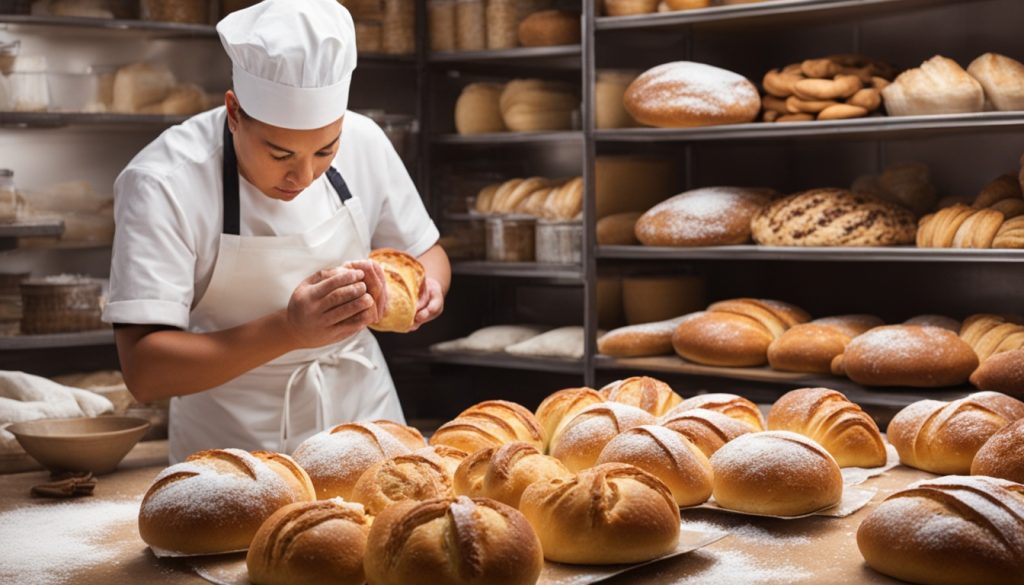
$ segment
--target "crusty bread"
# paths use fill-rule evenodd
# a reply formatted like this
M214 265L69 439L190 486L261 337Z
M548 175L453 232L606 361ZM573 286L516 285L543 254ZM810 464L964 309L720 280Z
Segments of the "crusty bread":
M844 372L851 379L861 384L875 386L941 387L963 384L978 365L978 357L970 346L949 330L935 327L923 327L915 325L893 325L875 328L851 341L842 357Z
M655 417L640 408L615 402L607 402L593 405L578 412L553 439L550 446L550 454L563 462L571 471L576 472L593 466L605 445L620 433L636 426L656 423Z
M768 415L768 429L773 430L791 431L811 438L827 450L841 467L879 467L885 465L887 458L886 450L877 423L856 404L848 400L842 393L827 388L804 388L788 392L775 402Z
M598 220L596 227L596 237L598 245L635 245L640 243L635 234L636 223L643 214L639 212L624 212L607 216Z
M913 317L905 321L904 324L909 325L914 325L936 327L946 329L955 333L959 333L961 323L955 319L941 315L927 314Z
M538 407L535 416L538 421L544 429L545 443L545 452L551 442L565 424L578 412L589 406L601 403L605 401L604 397L592 388L582 387L584 388L568 388L555 392L544 399Z
M363 504L370 515L377 515L387 508L397 503L409 500L419 501L452 496L452 479L444 465L436 458L413 453L393 457L374 464L361 475L351 494L351 500Z
M712 471L706 455L682 434L662 426L652 425L643 425L625 431L610 441L603 449L596 463L600 465L606 463L623 463L632 465L647 472L661 480L671 492L677 504L682 507L703 503L710 497L712 489Z
M970 474L995 477L1019 483L1024 483L1024 430L1024 419L1020 419L1004 427L989 438L976 454L972 462Z
M472 83L465 87L457 100L455 108L455 123L456 131L462 135L502 132L506 130L499 103L499 99L504 88L501 84L489 83Z
M514 402L503 400L488 400L473 405L461 412L458 417L486 414L490 414L499 417L514 429L516 440L526 442L542 449L545 441L543 429L532 412L521 405Z
M711 457L716 451L731 440L754 431L750 425L722 413L700 408L683 411L674 410L658 421L660 424L685 436L688 440L702 451L707 457Z
M490 498L518 509L523 491L532 483L560 478L565 480L573 475L558 459L543 454L533 446L525 443L517 442L478 451L466 458L456 471L454 478L454 490L456 495Z
M388 248L371 251L370 259L380 264L384 271L387 289L387 301L384 316L381 320L370 325L372 329L384 332L407 332L413 327L419 299L425 285L425 270L416 258L403 252Z
M401 442L412 451L426 447L427 444L421 432L416 428L388 420L376 420L371 422L389 433Z
M998 315L984 314L976 314L965 320L960 330L960 337L973 348L982 364L997 354L1024 348L1024 327L1013 319Z
M525 47L540 47L579 44L581 35L581 28L580 13L560 10L545 10L530 14L519 23L518 36L520 44Z
M830 317L826 317L813 320L811 323L830 326L851 337L855 337L884 324L882 319L876 316L867 314L851 314Z
M640 217L635 226L637 239L645 245L679 247L732 245L749 243L751 235L751 220L759 211L770 203L774 192L768 189L733 187L709 187L688 191L670 198L654 206Z
M751 122L756 118L761 106L761 100L756 87L747 79L733 72L708 65L685 61L678 61L657 66L640 75L627 89L624 100L627 111L638 121L651 126L675 128Z
M353 488L362 473L377 462L393 456L411 452L409 448L383 428L371 423L343 423L311 437L298 446L293 455L296 461L309 475L315 488L318 500L339 497L349 500Z
M967 72L978 81L984 90L986 100L995 110L1006 111L1015 111L1024 110L1024 64L1014 59L995 53L985 53L977 58L968 65Z
M831 326L812 323L808 323L795 326L773 341L768 348L767 357L770 365L774 370L813 373L830 373L830 365L833 359L844 352L852 337Z
M738 367L764 365L767 361L767 350L772 341L790 327L809 320L807 313L792 305L773 300L744 298L721 301L710 306L706 312L681 322L673 335L672 343L677 354L688 360L708 365Z
M445 471L449 478L453 477L455 471L462 462L470 455L464 451L445 445L439 444L423 447L412 452L413 454L424 457L433 461L441 466Z
M892 116L927 115L981 112L984 107L985 96L981 85L958 64L953 60L936 55L917 68L910 69L900 74L893 83L882 89L882 93L887 112Z
M1024 551L1024 485L995 478L951 476L914 483L888 497L864 519L857 531L857 544L868 566L879 572L901 580L928 585L1020 585L1024 584L1023 560Z
M1002 352L995 355L986 360L972 373L970 380L973 385L982 390L990 390L1000 392L1020 398L1024 398L1024 348Z
M573 111L579 107L579 100L568 84L537 79L520 79L507 82L499 100L499 104L506 128L516 132L528 132L562 130L569 130L572 125Z
M647 376L637 376L614 382L604 387L600 391L607 401L626 404L640 408L657 417L662 416L683 400L666 382Z
M700 313L690 314L663 321L627 326L615 329L598 338L597 343L599 353L616 357L639 357L672 354L672 337L675 330L682 321Z
M685 400L663 416L662 420L668 420L677 414L696 409L703 409L718 412L745 424L755 431L765 431L765 422L760 410L755 403L738 395L726 393L709 393L695 396Z

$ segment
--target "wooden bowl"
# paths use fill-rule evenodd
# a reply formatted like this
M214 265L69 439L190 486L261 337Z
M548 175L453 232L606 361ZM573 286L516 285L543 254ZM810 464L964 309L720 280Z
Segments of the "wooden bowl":
M148 421L136 418L115 416L102 416L90 418L56 419L40 420L16 423L7 427L28 454L51 471L90 471L97 475L113 472L119 463L145 433L150 425Z

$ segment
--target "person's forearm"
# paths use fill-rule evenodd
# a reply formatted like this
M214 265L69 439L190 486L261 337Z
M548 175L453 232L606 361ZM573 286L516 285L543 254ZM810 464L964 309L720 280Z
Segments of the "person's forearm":
M450 287L451 279L451 268L449 260L443 248L436 244L422 255L418 259L425 269L426 276L435 280L441 285L442 292L446 295Z

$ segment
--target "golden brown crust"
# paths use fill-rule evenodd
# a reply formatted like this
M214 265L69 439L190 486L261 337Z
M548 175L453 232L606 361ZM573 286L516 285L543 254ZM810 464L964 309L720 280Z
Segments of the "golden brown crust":
M767 348L774 339L771 332L755 319L744 315L722 312L707 312L679 324L673 335L672 342L676 353L685 359L697 363L716 366L739 367L764 365L767 361ZM730 332L725 336L724 331Z
M387 458L409 452L408 448L383 428L371 423L343 423L310 438L300 444L293 454L295 460L308 474L315 488L318 500L338 497L348 499L357 481L364 471L376 463Z
M737 187L713 187L690 190L667 199L646 211L636 222L635 235L640 242L648 246L690 247L741 244L749 242L751 237L751 219L770 202L775 192L769 189ZM709 216L708 208L719 210Z
M712 471L706 455L682 434L662 426L644 425L627 430L616 437L605 446L597 461L597 465L608 463L623 463L632 465L647 472L661 480L669 489L677 505L684 507L703 503L710 497L712 490Z
M940 387L963 384L978 365L978 357L973 349L953 332L937 327L923 327L915 325L894 325L875 328L851 341L842 357L846 376L862 385L881 386Z
M752 122L759 112L761 100L756 88L751 82L734 73L707 65L683 61L660 65L643 73L627 87L624 99L625 108L639 122L658 127L688 127Z
M461 412L458 416L463 417L484 414L490 414L498 417L509 425L513 430L513 440L524 441L542 449L545 441L544 430L531 411L516 403L502 400L487 400L474 405Z
M651 377L641 376L626 379L609 385L602 389L601 393L605 400L626 404L640 408L657 417L662 416L682 401L682 397L677 394L667 383Z
M887 457L885 446L876 422L857 405L849 400L842 393L824 388L804 388L789 392L778 399L771 408L768 418L768 429L773 430L782 430L795 432L811 438L827 450L836 460L840 467L877 467L885 465Z
M663 420L669 420L677 414L696 409L703 409L718 412L747 425L755 431L765 431L765 422L760 410L756 404L745 398L734 394L724 393L709 393L695 396L684 401L663 416Z
M538 407L535 416L538 421L543 427L546 440L545 445L545 451L562 426L581 410L591 405L600 403L605 401L604 397L594 389L587 387L580 388L567 388L556 392L544 399Z
M576 472L593 466L605 445L618 434L636 426L656 423L656 419L646 411L632 406L613 402L607 402L587 407L575 415L556 436L550 445L550 453L572 471Z
M639 212L625 212L606 216L597 221L596 236L598 245L639 245L635 232L636 223L643 214Z
M408 448L412 451L426 447L427 444L421 432L416 428L388 420L376 420L372 422L386 431L404 444Z
M702 451L707 457L711 457L716 451L731 440L754 431L749 425L719 412L699 408L691 410L671 412L658 423L681 434Z
M545 11L534 12L520 22L518 30L518 35L521 45L527 47L535 47L579 44L581 29L579 13L559 10L543 10Z
M1024 423L1024 419L1019 419L993 434L979 450L972 461L971 470L971 475L980 475L998 478L1019 483L1024 483Z
M768 362L774 370L826 374L831 372L830 365L835 356L842 354L852 337L833 327L812 323L807 323L795 326L773 341L767 351Z
M1001 352L984 361L971 376L970 380L973 385L982 390L988 390L1000 392L1019 398L1024 398L1024 348Z
M376 515L396 503L410 500L419 501L452 496L452 480L447 470L440 462L433 458L413 453L396 456L377 463L361 475L352 492L351 499L364 505L370 514Z
M518 509L522 492L533 482L572 477L572 473L557 459L542 454L533 446L522 442L508 444L498 448L481 450L471 456L456 471L455 494L490 498Z
M370 259L380 264L384 270L388 295L384 318L369 326L378 331L406 332L413 328L417 306L425 283L425 270L418 260L410 255L394 249L382 248L371 252Z

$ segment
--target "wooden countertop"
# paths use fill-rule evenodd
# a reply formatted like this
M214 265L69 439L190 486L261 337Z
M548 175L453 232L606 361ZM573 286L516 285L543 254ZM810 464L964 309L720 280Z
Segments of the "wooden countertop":
M734 584L755 585L774 583L855 583L900 584L865 567L855 541L856 528L873 507L889 494L917 480L931 478L931 474L899 466L881 476L869 480L859 486L878 490L870 505L846 518L813 517L796 520L755 518L705 510L683 510L683 523L706 530L728 530L730 536L686 556L644 567L605 582L611 584L667 585L673 583L729 585ZM87 535L91 545L104 552L101 561L93 562L79 558L75 567L65 568L58 578L7 574L13 562L0 560L0 582L18 582L85 585L119 583L142 583L158 585L206 584L180 560L157 560L139 538L133 512L153 477L166 466L167 443L163 440L138 444L115 473L100 477L94 496L69 500L34 498L29 492L31 486L48 480L48 473L40 471L0 476L0 524L16 522L0 530L0 541L44 543L52 539L55 551L30 549L46 562L64 564L58 545L61 539L75 538L73 534L57 534L76 521L69 511L90 509L101 515L106 504L120 506L117 519L106 518L107 530ZM26 511L36 518L44 516L48 521L28 523Z

